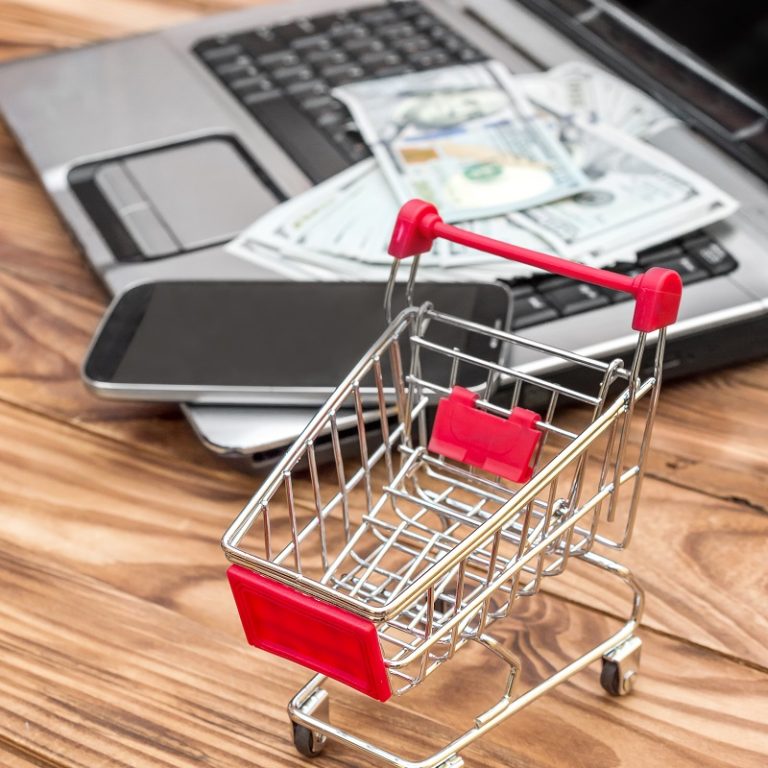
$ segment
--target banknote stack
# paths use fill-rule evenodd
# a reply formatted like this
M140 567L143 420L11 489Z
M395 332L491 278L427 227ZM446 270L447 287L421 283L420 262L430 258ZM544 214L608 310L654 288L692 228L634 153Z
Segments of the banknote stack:
M596 67L572 62L540 74L513 75L498 62L484 62L356 83L336 89L332 94L346 105L373 156L270 211L227 247L232 253L259 262L296 279L385 280L391 261L385 250L399 204L415 196L435 203L444 219L490 237L595 266L635 260L636 252L727 217L736 209L736 202L717 187L647 142L675 120L646 95ZM433 252L422 256L422 279L454 281L528 277L532 269L438 241Z

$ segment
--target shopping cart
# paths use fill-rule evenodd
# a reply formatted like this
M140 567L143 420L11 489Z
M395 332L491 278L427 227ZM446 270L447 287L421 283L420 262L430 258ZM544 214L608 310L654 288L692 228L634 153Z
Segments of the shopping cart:
M642 614L643 592L627 568L604 555L630 543L659 390L666 326L676 321L682 282L674 271L655 268L635 277L595 269L481 237L444 223L433 206L414 199L401 208L389 247L394 261L384 304L391 315L398 266L402 258L414 256L406 288L407 304L327 401L223 537L223 548L233 564L227 572L248 642L318 672L288 705L296 748L306 756L318 755L330 738L399 768L458 768L462 749L517 711L592 662L602 659L601 685L612 695L630 692L639 662L640 641L634 634ZM414 306L411 298L420 255L439 237L568 277L629 294L635 299L632 327L637 333L632 361L595 359L441 312L429 304ZM475 718L469 729L431 757L407 760L331 724L325 680L330 677L381 701L415 688L471 640L482 645L509 665L501 699ZM511 614L519 598L534 596L548 577L560 575L574 562L617 577L633 592L629 618L617 632L537 685L516 696L514 683L521 663L492 632L497 621ZM337 419L351 412L357 420L358 444L354 456L342 450ZM321 441L331 442L332 464L320 466L315 454Z

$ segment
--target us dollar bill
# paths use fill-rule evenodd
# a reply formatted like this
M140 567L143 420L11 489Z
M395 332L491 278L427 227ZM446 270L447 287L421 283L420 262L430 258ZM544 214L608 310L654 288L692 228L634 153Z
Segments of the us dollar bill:
M558 254L571 259L610 263L621 253L632 253L707 225L731 215L738 207L737 202L718 187L654 147L604 125L583 125L571 123L565 128L570 151L590 180L588 187L570 198L530 208L512 215L515 223L547 240Z
M288 273L294 264L300 278L334 279L385 280L393 260L387 250L399 206L374 159L368 159L269 211L226 247L229 252L283 274ZM459 247L444 240L437 240L432 250L421 257L420 279L472 281L526 276L532 272L529 267L500 259L492 255ZM507 216L463 223L464 228L507 242L538 250L547 250L547 244L542 238L515 224ZM401 270L404 277L408 270Z
M642 91L596 66L581 62L568 62L545 72L521 75L516 78L525 94L535 107L562 120L570 120L585 124L597 123L609 126L633 136L645 139L672 125L679 124L679 120Z
M514 79L498 62L484 62L367 81L335 89L332 94L346 105L400 203L416 196L436 204L445 220L453 222L490 217L575 194L586 185L586 179L558 141L536 118L533 108Z

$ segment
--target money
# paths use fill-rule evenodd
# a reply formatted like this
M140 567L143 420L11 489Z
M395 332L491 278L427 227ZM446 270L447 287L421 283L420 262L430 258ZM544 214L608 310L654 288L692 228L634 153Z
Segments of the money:
M643 92L597 67L579 62L568 62L544 73L519 76L517 80L528 99L537 107L562 121L575 121L582 124L593 124L598 123L612 127L632 136L646 139L679 121Z
M453 126L459 135L469 135L474 124L484 125L490 115L506 115L507 106L494 113L488 106L523 91L535 109L534 120L556 143L583 180L572 195L544 202L529 202L525 208L491 216L486 205L463 219L459 226L490 238L599 267L636 259L636 252L726 217L736 209L737 203L718 188L642 140L674 122L672 117L645 95L595 67L573 62L543 74L513 76L496 63L431 72L434 85L445 85L448 72L452 90L445 104L418 101L423 127L429 119L441 137L448 122L466 118ZM378 154L271 210L228 246L231 252L298 279L339 280L386 280L392 261L386 250L401 199ZM439 239L430 253L422 255L419 277L424 280L481 280L527 278L534 269ZM393 95L390 78L353 86L368 89L371 104L394 107L398 97L405 99L403 87ZM394 137L390 147L396 147L402 120L393 127L385 125L384 139ZM372 95L375 88L384 88L384 97L379 103ZM466 102L456 94L460 89L474 96ZM486 89L489 77L501 90ZM373 115L381 123L387 116L374 111Z
M415 196L435 203L446 221L462 221L493 216L572 195L584 187L587 181L557 140L535 118L535 113L522 90L502 65L495 62L483 62L363 82L335 89L332 94L347 106L400 204Z
M393 260L386 250L399 207L373 158L362 162L268 212L226 247L229 252L287 275L295 267L301 278L328 279L386 280ZM521 277L532 273L531 268L511 262L506 262L492 255L465 249L443 240L437 240L432 252L422 255L419 278L429 280L490 280L502 277ZM466 223L466 227L482 234L537 250L547 249L543 239L513 223L507 216ZM474 273L482 266L482 276Z
M587 189L568 199L530 208L513 216L513 222L547 240L560 255L598 265L606 265L615 261L619 251L633 253L720 220L733 213L739 207L735 200L705 179L655 148L604 125L579 125L573 122L570 137L572 154L591 181Z

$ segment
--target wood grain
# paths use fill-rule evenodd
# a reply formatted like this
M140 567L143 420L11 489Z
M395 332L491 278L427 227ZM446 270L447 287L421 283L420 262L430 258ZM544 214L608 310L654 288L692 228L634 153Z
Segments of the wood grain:
M79 368L102 311L102 303L57 287L0 271L0 398L10 403L75 425L79 428L107 436L144 451L164 456L177 455L195 463L202 472L207 466L212 472L226 471L226 464L205 449L193 435L190 426L181 418L177 406L100 400L88 392L80 379Z
M129 449L118 442L83 433L74 452L70 427L32 414L20 414L0 404L0 429L8 440L0 450L0 462L15 470L0 477L0 494L9 510L20 510L13 518L0 522L0 546L35 548L79 571L91 574L135 595L170 606L215 628L225 618L211 599L224 564L217 539L254 490L256 480L244 475L196 471L192 465L168 456L160 463L150 454ZM648 590L647 625L768 668L768 620L760 607L766 594L765 554L768 537L768 516L650 479L647 483L635 541L622 559L631 565ZM549 588L564 597L620 615L627 597L613 594L611 585L593 581L595 574L574 569L550 582ZM310 493L304 480L297 489L298 494Z
M55 213L52 205L5 127L0 122L0 269L20 276L33 278L42 283L58 286L73 294L86 296L104 305L105 293L93 277L83 259L77 258L71 241Z
M768 445L761 434L768 397L768 363L762 362L667 385L662 399L649 471L660 478L765 511L768 498ZM0 269L57 286L69 293L83 295L94 300L94 312L88 337L107 299L104 292L76 252L44 193L7 131L0 131ZM108 5L111 10L84 11L80 5L41 0L13 4L14 12L0 17L0 40L13 40L18 31L14 25L23 16L27 39L35 29L42 38L51 31L80 30L78 43L110 36L118 28L125 34L179 21L180 16L190 16L244 5L237 2L165 2L116 0ZM130 441L145 434L150 444L158 443L165 450L179 450L200 462L212 463L182 423L175 424L177 413L172 407L162 411L163 429L154 431L138 410L134 412L141 423L138 436L131 427L122 437ZM120 426L127 424L126 409L100 410L105 431L119 436ZM77 368L88 340L84 336L72 350L72 385L77 383ZM55 45L72 44L53 35ZM746 387L749 397L737 396ZM173 439L162 439L168 429ZM10 50L9 55L19 56L22 52ZM97 419L92 417L90 421L98 430ZM93 410L93 402L83 407Z
M658 419L654 432L654 449L649 462L649 472L677 484L702 491L768 514L768 442L765 438L766 414L768 410L768 366L764 361L735 367L686 381L667 384L663 390Z
M225 564L217 539L258 483L203 449L174 407L100 401L87 394L79 380L78 367L107 299L76 250L11 135L0 128L0 531L0 765L15 768L206 765L280 767L305 765L290 745L284 706L307 674L295 666L246 647L223 575ZM592 669L540 700L466 753L468 767L757 767L768 761L768 585L765 566L768 549L768 451L764 437L768 399L768 363L761 361L665 386L635 541L623 556L649 588L642 673L635 695L618 701L602 693ZM383 707L334 685L333 720L395 748L406 743L423 754L466 724L469 713L487 704L504 671L480 649L468 648L411 694ZM107 4L56 0L0 0L0 60L147 30L247 4L246 0L111 0ZM609 632L624 602L582 569L574 568L499 628L507 644L524 659L524 684L541 679ZM368 766L356 754L331 746L317 766ZM310 493L305 481L297 486L298 496Z
M193 764L283 766L302 765L288 741L284 703L306 674L270 656L247 649L239 640L203 627L171 610L130 597L96 580L57 568L38 556L0 554L0 612L5 663L0 686L0 734L30 754L60 766L185 766ZM468 766L648 766L759 766L768 743L764 722L768 685L765 675L686 644L648 634L641 682L635 695L619 702L600 691L593 673L585 672L526 710L467 753ZM467 722L467 712L488 705L488 691L480 680L501 682L503 671L483 653L471 650L458 656L453 674L436 673L422 690L382 706L344 690L333 690L333 720L343 726L351 719L357 728L392 747L407 738L414 749L428 750ZM525 683L538 679L610 630L607 620L588 610L576 611L552 598L530 603L524 623L508 629L509 646L528 660ZM368 765L349 751L331 747L322 763L329 766ZM219 599L228 599L224 580L219 582Z

